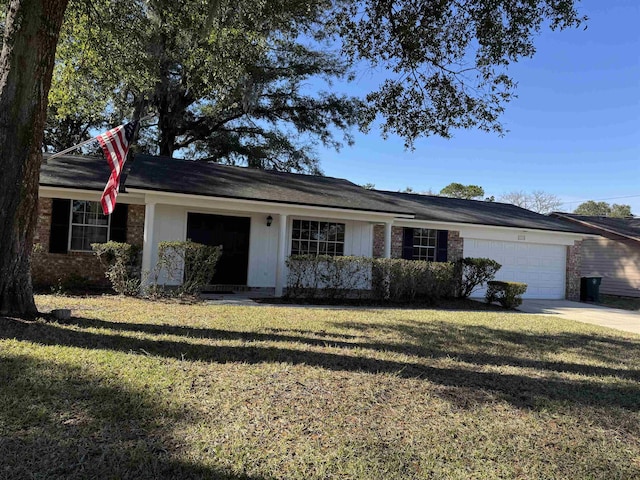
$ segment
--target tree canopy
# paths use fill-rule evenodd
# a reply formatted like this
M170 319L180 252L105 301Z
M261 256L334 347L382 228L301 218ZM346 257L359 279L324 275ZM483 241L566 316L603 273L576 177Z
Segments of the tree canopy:
M581 215L592 216L620 217L621 218L633 216L630 205L618 204L610 204L604 201L598 201L590 200L580 204L574 211L573 213Z
M453 182L441 189L439 195L447 197L465 199L479 199L484 196L485 193L483 187L476 185L464 185L460 183Z
M49 119L45 140L47 148L56 150L80 141L93 129L116 123L142 109L157 112L157 122L144 130L137 146L150 153L170 156L177 152L191 157L280 170L318 172L313 146L318 143L338 149L343 142L351 143L350 128L360 123L358 112L362 102L354 98L325 91L306 92L305 82L343 80L348 73L346 63L334 52L321 48L324 35L320 32L315 35L318 41L302 41L312 33L311 26L317 27L326 6L323 2L282 1L231 3L219 2L213 12L207 4L197 0L177 2L130 0L98 0L88 9L84 0L75 0L71 4L62 33L50 102Z
M383 135L398 134L410 149L417 137L435 135L450 137L454 129L474 127L503 134L500 115L514 95L515 83L507 73L508 64L535 53L533 40L545 22L553 29L579 25L583 20L571 1L539 0L474 0L469 2L414 0L307 1L263 0L259 2L131 0L72 0L62 33L50 102L49 121L45 137L46 147L55 151L84 139L92 129L115 125L142 108L158 111L158 122L143 130L139 148L164 155L179 154L216 161L283 170L318 172L315 144L338 148L352 141L351 130L356 127L366 132L378 119ZM330 93L331 82L347 80L360 69L375 69L383 78L379 87L355 97ZM324 82L329 91L316 88Z

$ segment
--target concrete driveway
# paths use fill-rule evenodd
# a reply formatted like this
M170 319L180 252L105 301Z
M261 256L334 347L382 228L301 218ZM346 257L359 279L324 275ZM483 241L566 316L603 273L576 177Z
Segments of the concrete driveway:
M524 299L522 305L518 308L522 313L527 313L549 315L582 322L616 329L633 333L640 334L640 312L609 308L585 303L575 302L564 300L540 300Z

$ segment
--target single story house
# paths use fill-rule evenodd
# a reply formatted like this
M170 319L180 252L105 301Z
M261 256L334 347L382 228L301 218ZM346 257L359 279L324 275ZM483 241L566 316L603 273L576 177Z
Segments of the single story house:
M211 245L223 245L223 254L212 282L230 288L265 289L280 297L286 285L286 258L292 254L314 253L336 255L392 257L438 261L451 261L464 256L493 258L503 265L496 278L526 282L529 286L525 298L579 298L580 244L590 234L585 228L507 204L368 190L343 179L260 170L136 154L127 164L115 213L108 217L102 215L98 202L109 173L107 163L101 157L67 156L44 162L40 179L40 209L36 240L40 246L33 262L34 284L56 283L62 276L73 276L90 281L103 281L103 272L90 250L90 244L110 239L128 242L142 247L142 269L149 272L156 263L158 242L190 240Z
M581 276L596 276L602 278L600 292L607 294L634 297L640 297L640 219L635 217L625 218L617 218L598 216L587 216L565 213L552 213L553 217L588 230L600 236L587 238L582 242L582 259Z

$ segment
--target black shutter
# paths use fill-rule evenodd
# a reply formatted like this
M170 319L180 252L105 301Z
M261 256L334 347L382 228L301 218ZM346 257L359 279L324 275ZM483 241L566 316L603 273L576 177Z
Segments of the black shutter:
M71 206L71 200L65 199L52 199L52 206L51 223L49 243L49 253L67 253L68 249L70 212Z
M448 246L448 231L444 230L437 230L436 255L436 262L447 262L448 252L447 250Z
M403 230L403 240L402 257L403 259L412 260L414 257L413 247L414 241L413 236L414 238L414 229L405 227Z
M111 215L110 232L109 240L117 242L126 243L127 239L127 229L128 209L128 205L126 204L117 203L114 210Z

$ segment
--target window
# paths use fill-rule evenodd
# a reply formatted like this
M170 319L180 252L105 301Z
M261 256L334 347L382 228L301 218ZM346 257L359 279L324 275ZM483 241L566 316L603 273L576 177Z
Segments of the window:
M73 200L71 203L70 240L69 249L73 251L91 251L91 243L103 243L108 241L110 218L102 213L102 207L98 202L79 200Z
M413 259L420 260L435 261L436 257L437 231L433 229L415 228L413 230Z
M339 223L324 222L301 220L293 220L291 255L302 255L306 254L340 256L344 255L345 224Z

